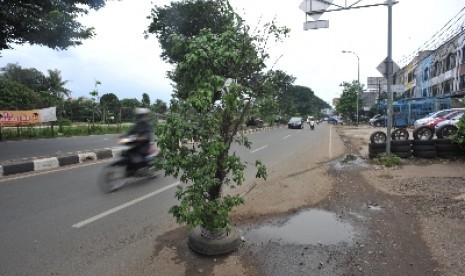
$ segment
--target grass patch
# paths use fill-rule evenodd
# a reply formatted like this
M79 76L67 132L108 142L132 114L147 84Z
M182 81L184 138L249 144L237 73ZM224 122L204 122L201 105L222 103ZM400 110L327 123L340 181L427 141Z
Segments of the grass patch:
M378 158L373 159L374 163L378 164L379 165L383 165L389 167L403 165L403 160L398 156L394 154L392 154L388 156L382 153L379 153L377 157Z

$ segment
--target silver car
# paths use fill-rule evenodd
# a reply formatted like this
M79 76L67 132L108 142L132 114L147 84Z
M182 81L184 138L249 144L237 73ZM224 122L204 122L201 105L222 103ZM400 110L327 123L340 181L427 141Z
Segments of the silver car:
M436 124L435 129L435 133L438 139L439 138L448 138L457 132L458 129L456 125L458 121L462 118L464 113L462 112L447 120L445 120Z
M414 122L414 128L416 129L420 127L428 125L430 122L437 118L441 118L452 112L456 110L465 110L465 109L461 108L453 108L451 109L447 109L438 111L427 116L423 118L419 119Z

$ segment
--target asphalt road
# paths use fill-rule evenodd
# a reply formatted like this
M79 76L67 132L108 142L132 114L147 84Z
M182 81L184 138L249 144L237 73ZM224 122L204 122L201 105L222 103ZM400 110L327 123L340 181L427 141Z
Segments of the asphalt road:
M98 189L96 183L100 171L107 161L100 161L91 163L59 168L54 170L0 178L0 252L0 275L108 275L137 260L138 256L151 254L143 251L154 250L150 245L154 238L176 223L167 210L177 201L174 197L177 180L167 177L135 182L112 194L102 194ZM247 135L252 143L252 149L232 148L244 161L254 163L255 159L260 159L269 167L277 166L281 162L310 143L315 150L312 154L316 160L331 157L330 127L326 124L317 126L316 131L281 128ZM93 145L111 145L114 136L88 138L96 141ZM253 179L255 171L249 167L245 174L247 179ZM74 144L83 144L80 139L73 139ZM68 143L56 138L60 143Z
M109 148L117 146L117 142L119 134L109 134L107 135L79 136L75 137L62 137L50 139L23 140L17 141L6 141L0 142L0 164L9 161L20 160L18 159L33 157L46 157L64 155L69 152L86 151L97 149Z

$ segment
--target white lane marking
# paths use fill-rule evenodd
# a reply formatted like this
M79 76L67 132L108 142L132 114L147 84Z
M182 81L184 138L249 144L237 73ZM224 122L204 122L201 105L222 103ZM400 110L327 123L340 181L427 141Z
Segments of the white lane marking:
M251 151L251 153L254 153L258 151L268 147L268 145L264 145L266 146L263 146L257 149Z
M292 136L293 135L288 135L284 137L282 138L285 139L286 139Z
M180 184L180 182L176 182L176 183L171 184L160 189L135 199L119 206L115 207L97 215L85 220L72 225L73 228L79 228L98 220L104 217L117 212L123 209L131 206L137 203L156 195L160 193L176 186Z

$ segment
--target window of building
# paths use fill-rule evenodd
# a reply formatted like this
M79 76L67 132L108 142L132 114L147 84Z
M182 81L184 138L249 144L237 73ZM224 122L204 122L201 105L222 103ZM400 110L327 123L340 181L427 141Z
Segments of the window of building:
M461 75L463 76L460 76L459 81L459 89L462 90L460 91L465 90L465 75Z
M409 73L408 76L408 82L414 81L413 80L415 75L413 71Z
M448 94L451 93L452 89L452 79L448 80L444 83L444 94Z
M434 85L432 88L432 96L434 97L438 95L438 85Z
M436 61L434 64L433 75L435 77L440 75L440 62Z
M463 46L461 50L462 56L462 58L461 63L464 64L465 64L465 45L464 48Z
M425 81L429 79L429 69L431 68L427 67L423 70L423 80Z
M454 53L450 53L447 57L445 61L446 62L445 71L446 71L450 70L454 68L456 64L456 54Z

